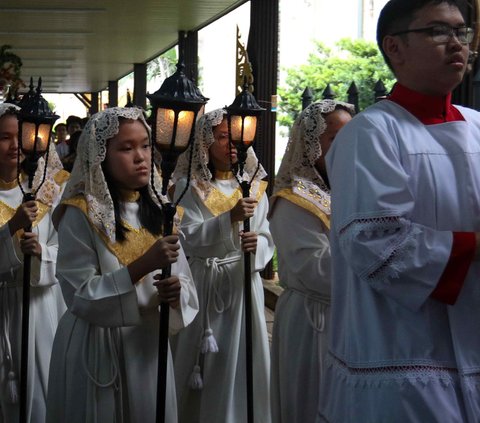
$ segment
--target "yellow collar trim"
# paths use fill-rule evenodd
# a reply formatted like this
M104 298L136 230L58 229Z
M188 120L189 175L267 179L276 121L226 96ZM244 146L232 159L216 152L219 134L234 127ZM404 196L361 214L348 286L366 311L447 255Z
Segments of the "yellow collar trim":
M125 202L129 202L133 203L138 201L140 197L140 195L139 191L133 190L120 190L120 196L121 200Z
M5 190L5 191L13 189L18 186L18 180L16 177L13 181L7 182L0 178L0 190ZM20 183L21 183L25 180L26 176L23 172L21 173L20 174Z
M88 214L87 202L83 196L77 196L63 201L62 204L72 206L78 208L84 213L93 229L97 232L107 248L115 255L122 265L126 266L144 254L161 236L152 235L145 227L135 228L125 222L121 222L130 230L126 234L126 240L122 242L110 242L107 236L94 225L89 219Z
M228 180L234 178L232 171L222 171L216 170L215 173L215 179L220 180Z
M214 216L217 216L230 210L235 206L238 200L242 198L242 192L239 186L229 197L215 187L212 187L212 190L204 202L205 205ZM260 181L259 187L255 197L259 201L266 189L267 185L267 181Z
M314 215L321 220L328 230L330 230L330 216L323 211L317 207L311 202L300 196L292 192L290 188L285 188L274 195L280 197L281 197L302 208L308 211Z
M70 173L64 170L60 170L54 175L54 179L57 185L61 186L64 183L70 178Z

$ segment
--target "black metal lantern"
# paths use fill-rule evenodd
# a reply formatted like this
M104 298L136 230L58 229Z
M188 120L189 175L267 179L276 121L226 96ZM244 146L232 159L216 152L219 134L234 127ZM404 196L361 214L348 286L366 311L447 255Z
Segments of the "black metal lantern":
M248 82L245 80L242 92L237 96L232 104L226 108L227 114L228 130L230 139L230 143L236 147L238 159L239 173L243 176L244 168L247 157L247 150L253 144L255 137L258 117L265 109L259 106L254 97L249 90ZM254 423L253 405L254 401L253 390L253 370L252 321L252 299L251 276L251 267L250 252L244 251L244 284L245 324L246 371L247 403L247 423ZM242 196L245 198L250 196L251 183L255 177L256 171L250 181L237 179L242 190ZM243 229L246 233L250 231L250 219L248 218L243 221ZM260 165L258 163L257 172Z
M28 189L32 189L34 175L37 169L38 159L47 153L45 160L47 163L48 157L48 150L53 124L59 117L50 111L47 101L41 96L41 77L35 92L31 77L29 92L25 94L19 104L18 121L19 129L18 133L19 147L25 156L24 163L24 168L28 175ZM31 256L25 253L23 267L22 327L21 370L19 419L21 423L27 423L27 399L29 324L30 294ZM23 202L34 200L36 195L31 192L24 192L22 184L18 183L24 195ZM44 177L37 188L37 192L44 181ZM24 230L31 232L31 225ZM20 179L20 167L16 178Z
M208 100L201 93L194 83L185 76L183 63L180 59L175 73L164 81L160 89L153 94L147 95L152 105L152 133L153 142L161 153L162 159L161 166L163 182L162 195L166 194L170 178L175 168L178 157L181 153L185 152L193 138L194 132L194 126L199 112Z
M245 81L242 92L238 95L230 106L226 107L227 114L228 128L231 143L237 148L240 173L243 173L243 168L245 163L247 150L253 143L255 138L257 125L257 118L265 109L259 106L254 96L249 90L248 83Z
M41 78L39 78L38 85L35 92L33 84L33 79L31 78L30 83L29 92L25 94L19 103L20 110L18 114L19 130L18 134L19 140L19 147L25 156L25 168L29 176L29 188L31 188L34 175L37 167L38 159L46 153L48 149L52 133L53 124L59 117L52 112L49 107L47 102L41 94Z
M161 152L162 194L166 196L170 179L175 169L179 155L186 151L193 139L197 115L204 106L208 99L203 96L193 82L185 76L183 61L180 59L175 73L164 81L160 89L153 94L147 95L152 105L152 157L154 156L155 146ZM165 423L166 389L168 354L169 314L169 303L162 303L160 309L159 344L158 363L156 423ZM152 187L158 199L162 205L163 231L164 236L171 235L173 231L173 221L176 211L176 206L187 190L189 180L175 203L163 203L154 186L152 172ZM171 274L171 266L162 269L162 279L168 278Z

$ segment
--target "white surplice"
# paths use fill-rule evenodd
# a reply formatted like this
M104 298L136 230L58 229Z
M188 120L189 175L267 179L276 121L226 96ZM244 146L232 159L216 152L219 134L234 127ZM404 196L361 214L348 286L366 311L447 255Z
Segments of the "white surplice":
M272 339L271 395L272 409L272 421L276 423L295 423L314 422L318 409L319 389L323 363L327 348L330 302L330 248L328 238L328 230L320 218L311 212L287 199L279 197L275 201L273 211L270 217L270 229L277 249L279 278L285 289L279 298L276 305Z
M153 286L155 271L147 275L134 286L131 281L128 270L106 246L104 241L92 227L83 212L73 207L68 207L60 223L59 232L59 252L57 273L68 308L59 325L53 348L48 401L47 421L51 423L151 423L155 422L156 408L159 313L157 289ZM177 263L172 265L172 275L177 275L181 283L181 305L179 309L170 309L170 330L175 333L190 323L198 311L198 301L186 258L181 249ZM171 356L169 351L166 408L166 422L176 423L177 418L175 388ZM137 203L123 203L122 219L135 229L140 227Z
M230 209L217 215L201 201L194 188L190 188L180 204L185 210L181 223L182 243L189 260L200 303L200 313L191 325L172 339L180 423L245 423L247 418L244 307L244 264L239 235L243 224L232 224L230 220ZM264 298L262 282L259 273L273 256L273 244L267 222L268 200L263 192L250 223L250 229L258 234L257 252L251 255L253 363L254 391L254 415L257 422L270 423L269 390L269 372L270 362L268 338L264 312ZM212 186L228 198L238 190L238 181L232 179L212 181ZM209 328L218 345L218 352L200 353L202 339ZM188 381L197 365L203 379L203 390L191 389ZM180 180L176 189L176 195L184 190L185 180ZM224 206L217 202L216 206L220 209Z
M467 232L480 231L480 118L478 112L458 106L466 120L426 126L396 103L386 100L376 104L359 115L341 131L327 156L327 162L332 188L332 215L331 244L333 264L331 335L325 385L326 398L321 407L320 420L335 423L432 423L436 422L471 423L480 421L480 268L477 260L472 263L455 305L447 305L430 297L448 262L452 246L452 231Z
M58 322L66 308L55 274L58 245L57 233L51 221L51 210L42 205L38 214L43 214L39 222L34 224L32 232L37 233L42 252L41 260L35 257L31 257L29 324L27 400L27 420L32 423L41 423L45 421L45 415L50 357L54 337ZM22 328L23 256L20 247L18 234L11 236L8 221L22 202L23 194L17 185L14 189L0 190L0 218L3 224L0 228L0 408L0 423L14 423L19 420L19 403L13 404L8 394L7 382L9 375L16 386L19 395L20 381L21 341ZM22 185L28 193L26 180Z

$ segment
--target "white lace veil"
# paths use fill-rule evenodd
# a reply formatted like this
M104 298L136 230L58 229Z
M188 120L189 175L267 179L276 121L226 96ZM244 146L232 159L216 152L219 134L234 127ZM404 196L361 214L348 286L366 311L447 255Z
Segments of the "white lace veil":
M300 115L295 121L292 128L289 141L277 175L275 179L274 194L286 188L292 188L296 179L301 179L312 183L325 193L329 193L329 190L315 166L316 161L321 157L322 153L320 142L320 137L325 131L327 127L324 116L334 111L338 105L343 107L353 115L355 112L354 106L350 104L338 101L330 100L323 100L312 104L305 108Z
M0 118L7 113L16 115L17 113L20 109L18 106L10 103L0 103Z
M77 149L77 157L70 178L63 195L63 199L68 199L81 194L86 198L89 220L113 242L115 241L115 220L113 203L101 165L106 156L107 141L119 133L120 118L135 120L140 120L146 128L151 142L151 131L145 120L142 108L134 108L112 107L95 114L90 118L82 132ZM160 178L154 167L154 183L157 190L161 188ZM149 192L155 203L160 204L150 185Z
M191 183L197 190L202 199L207 198L213 186L211 185L212 175L208 167L209 159L209 148L215 142L213 129L220 124L225 117L227 113L225 109L217 109L201 116L196 123L195 136L193 144L187 151L180 156L173 178L174 183L188 174L188 165L191 152L190 148L193 148L193 153L191 167ZM247 158L245 164L243 176L238 175L239 179L250 181L255 174L255 181L259 181L265 177L266 173L262 165L260 165L252 147L247 150ZM257 172L257 164L259 166Z
M55 176L59 171L63 170L63 166L57 153L53 142L49 143L48 158L45 155L40 158L38 162L38 166L33 179L33 192L37 191L37 187L41 186L36 195L36 199L46 205L52 206L58 198L62 188L55 182ZM16 115L21 108L11 103L2 103L0 106L0 118L8 113ZM47 171L45 172L45 159L48 160ZM45 174L44 184L40 185Z

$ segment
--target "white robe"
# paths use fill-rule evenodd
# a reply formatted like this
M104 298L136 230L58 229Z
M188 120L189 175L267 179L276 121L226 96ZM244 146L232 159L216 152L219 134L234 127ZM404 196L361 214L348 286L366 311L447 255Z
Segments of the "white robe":
M353 119L339 134L327 156L327 162L332 188L332 215L331 244L333 263L331 341L325 385L329 388L320 412L324 420L333 423L432 423L437 422L478 423L480 414L480 269L478 261L472 263L456 303L451 306L430 298L449 260L452 244L452 231L480 231L480 117L477 111L458 107L466 120L425 126L399 105L385 99Z
M157 290L153 285L155 271L133 286L128 270L107 247L96 231L92 228L83 212L73 207L67 207L59 228L59 252L57 273L68 308L59 325L53 347L48 400L47 421L51 423L151 423L155 422L156 406L159 315ZM170 330L177 331L190 323L198 311L198 301L186 258L181 250L178 262L172 265L172 275L177 275L181 283L181 308L170 311ZM177 419L175 391L172 360L169 352L166 406L166 422L176 423ZM137 203L126 203L123 219L137 229L140 225L137 217L138 207Z
M42 251L42 261L35 257L31 258L29 325L29 353L27 391L27 420L32 423L41 423L45 421L45 415L50 357L54 337L58 322L66 308L55 274L58 245L57 233L51 221L51 210L49 210L31 231L37 234ZM23 257L17 235L11 236L7 222L0 229L0 377L0 423L13 423L19 420L19 403L11 404L6 393L7 377L9 372L13 372L17 381L18 394L20 394L21 337L22 329ZM0 190L0 201L15 210L22 202L23 194L18 186L10 190ZM7 355L13 359L13 367L11 367Z
M314 422L318 411L319 390L323 361L326 354L330 304L330 248L328 238L328 230L319 218L309 211L279 196L276 200L270 220L270 230L277 248L279 277L285 289L279 298L276 305L272 339L271 387L272 421L276 423L301 423Z
M244 423L247 419L245 344L244 325L244 264L238 234L243 224L231 224L229 210L215 217L191 187L180 204L185 210L181 224L182 242L190 263L200 302L200 313L191 325L172 339L180 423L206 422L211 423ZM263 194L250 222L251 230L258 234L257 253L251 255L253 358L254 388L254 415L257 422L270 423L269 390L269 371L270 363L268 337L265 319L263 286L259 273L273 256L273 245L266 218L268 207L267 196ZM220 351L200 354L200 346L206 327L207 319ZM189 385L189 379L196 364L201 366L204 389L194 391ZM239 185L235 179L214 181L214 186L229 197ZM185 181L179 181L176 190L177 195L183 191Z

